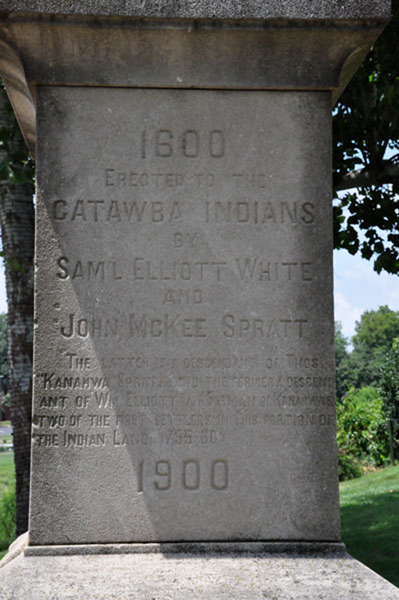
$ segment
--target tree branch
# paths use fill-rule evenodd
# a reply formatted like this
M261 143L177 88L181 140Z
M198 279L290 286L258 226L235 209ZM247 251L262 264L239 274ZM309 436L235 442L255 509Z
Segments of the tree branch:
M369 169L363 169L345 174L341 179L334 187L335 192L348 190L353 188L368 187L372 185L380 186L386 184L392 183L399 179L399 164L395 164L388 160L382 162L382 169L376 173Z

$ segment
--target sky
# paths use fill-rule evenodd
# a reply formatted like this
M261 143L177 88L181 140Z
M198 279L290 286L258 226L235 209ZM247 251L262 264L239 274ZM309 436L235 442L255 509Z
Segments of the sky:
M352 257L346 250L334 251L334 290L335 320L341 322L343 334L348 338L352 337L355 332L355 324L365 310L374 310L383 305L387 305L393 310L399 311L399 276L383 273L379 275L373 271L372 263L356 255ZM0 265L0 313L7 312L4 273L3 265Z
M372 262L362 259L360 255L351 256L346 250L334 251L334 292L335 320L341 322L343 334L349 339L354 335L356 321L360 320L362 313L367 310L375 310L386 304L392 310L399 311L399 276L386 273L377 274L373 269ZM396 150L388 148L384 157L387 160L396 154ZM358 230L359 240L364 240L364 232ZM342 192L343 196L348 192L357 191L353 189ZM361 163L356 167L361 168ZM344 213L347 218L349 213Z
M349 338L355 333L355 324L365 310L374 310L383 305L388 305L390 309L399 311L399 276L383 273L379 275L373 270L372 262L366 260L357 255L351 256L346 250L334 251L334 292L335 320L341 322L344 335Z

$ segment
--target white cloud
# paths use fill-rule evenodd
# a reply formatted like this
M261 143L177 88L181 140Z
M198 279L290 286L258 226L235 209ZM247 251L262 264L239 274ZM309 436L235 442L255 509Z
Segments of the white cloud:
M352 336L354 332L355 321L360 319L362 313L367 310L377 310L379 306L387 305L393 310L399 310L399 276L386 273L377 274L373 269L372 263L363 259L359 256L352 256L346 252L340 251L334 253L334 264L335 308L336 314L335 319L342 322L343 331L346 336Z
M335 320L340 322L342 326L342 331L345 336L351 338L355 332L355 322L360 319L361 315L365 309L361 307L353 305L351 303L345 295L341 292L337 291L334 295Z
M388 294L388 299L387 303L389 307L393 310L398 311L399 309L399 289L391 290ZM399 277L398 279L398 285L399 283Z

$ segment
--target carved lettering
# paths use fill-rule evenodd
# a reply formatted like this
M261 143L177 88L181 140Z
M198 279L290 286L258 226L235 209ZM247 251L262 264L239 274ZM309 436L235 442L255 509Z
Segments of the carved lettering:
M202 303L202 290L198 289L190 290L191 289L185 290L178 290L168 289L165 293L164 298L162 303L165 304L177 305L190 304L196 305Z
M183 186L185 181L184 174L180 173L146 172L121 171L113 168L106 168L104 174L104 183L106 188L110 187L118 189L123 188L175 188Z
M257 224L266 225L270 223L277 224L302 224L309 225L315 222L315 207L311 202L299 203L256 201L249 200L243 201L205 201L205 219L206 223L219 223L250 224L255 225Z
M173 201L168 205L162 201L157 201L149 202L145 201L127 200L122 201L116 200L90 200L80 199L72 201L62 200L57 200L53 202L53 217L56 221L69 222L84 222L95 223L95 222L116 224L124 222L136 224L137 223L180 223L182 220L182 208L178 200ZM61 273L65 275L65 271Z
M64 431L63 436L63 447L75 447L79 448L92 447L104 447L106 444L106 433L90 433L85 434L81 433L69 433L68 431Z
M302 338L304 327L308 321L305 319L269 319L249 317L240 317L231 314L223 315L221 322L222 324L222 335L228 338L250 339L270 337L289 337Z
M138 336L144 338L148 337L157 338L163 338L167 339L171 337L202 338L207 337L206 324L206 319L200 317L196 318L186 317L180 314L176 316L171 316L167 314L155 318L145 314L143 315L131 314L129 320L129 332L132 337Z
M153 463L144 459L139 462L137 468L137 482L138 492L144 492L150 487L159 492L165 492L170 490L174 487L187 492L197 491L201 489L212 489L219 492L227 490L229 486L229 470L227 460L219 458L212 460L210 464L197 458L191 457L180 461L174 461L164 458L157 460Z
M311 269L312 263L308 261L306 262L293 261L287 262L274 262L265 260L258 257L251 258L247 257L236 258L235 261L239 276L241 281L258 281L262 282L279 281L312 281Z
M187 129L181 132L175 132L167 128L163 129L162 128L154 131L144 130L140 136L140 155L142 159L154 157L163 158L169 158L173 156L190 159L203 157L220 158L224 156L226 146L225 135L222 131L217 129L207 132L199 132L194 129Z
M116 261L84 261L80 260L71 262L68 257L63 256L57 259L58 270L55 275L60 279L63 280L73 279L72 280L78 279L90 282L94 281L98 281L102 282L106 281L114 281L121 280L123 277L120 271L120 267Z
M156 281L196 281L200 282L209 281L222 281L224 272L226 272L227 262L221 261L192 261L186 260L182 261L178 260L174 261L160 260L156 261L152 260L148 260L143 257L135 257L132 262L132 273L134 281L143 281L147 282Z
M195 241L197 237L198 234L196 233L191 234L189 233L176 232L173 237L174 243L174 247L176 248L195 247Z

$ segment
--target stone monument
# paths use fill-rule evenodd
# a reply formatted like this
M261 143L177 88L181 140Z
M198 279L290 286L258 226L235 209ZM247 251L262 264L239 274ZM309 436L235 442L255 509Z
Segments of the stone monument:
M331 107L389 17L389 1L269 2L66 2L21 0L0 2L1 72L25 137L37 165L36 297L31 500L29 540L22 553L0 571L1 598L38 598L48 592L52 598L353 598L399 598L398 590L346 555L340 538L335 419L332 281L331 150Z

